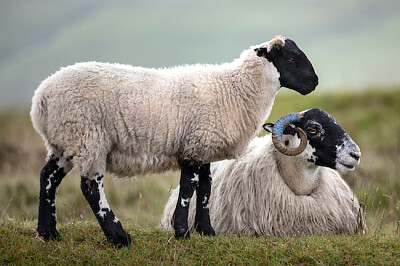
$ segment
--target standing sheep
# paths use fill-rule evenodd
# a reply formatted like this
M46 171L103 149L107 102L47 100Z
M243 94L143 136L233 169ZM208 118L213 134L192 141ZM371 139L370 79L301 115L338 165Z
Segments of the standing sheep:
M103 179L106 171L122 176L142 175L151 172L160 172L170 169L181 169L180 191L173 222L176 238L189 237L187 221L189 202L196 188L199 199L196 216L197 230L203 235L215 235L210 223L207 205L211 187L209 175L211 162L240 155L270 112L276 94L282 85L306 95L314 90L318 83L318 79L309 60L293 41L276 35L271 41L245 50L237 60L220 65L195 65L164 69L150 69L125 65L92 62L80 63L62 69L43 81L36 91L32 101L31 119L34 127L44 140L48 153L48 160L40 174L40 195L37 232L47 240L59 237L56 227L56 209L55 204L57 187L68 172L74 167L80 173L82 191L94 213L108 240L120 246L128 245L132 241L108 205L103 188Z
M365 228L365 222L357 198L338 172L345 173L352 170L359 163L360 153L359 148L348 135L329 114L319 109L311 109L298 114L285 116L275 124L265 124L263 128L273 133L272 137L280 141L272 141L270 135L260 138L255 138L249 145L245 154L236 160L227 160L211 164L213 182L212 187L213 192L208 205L212 224L217 234L227 235L232 234L246 235L295 236L317 234L335 234L344 233L353 234ZM161 226L166 229L171 229L170 221L178 195L178 188L172 192L164 211ZM195 228L194 218L191 212L189 216L189 223L191 231ZM287 126L291 122L298 128L297 132L293 125Z

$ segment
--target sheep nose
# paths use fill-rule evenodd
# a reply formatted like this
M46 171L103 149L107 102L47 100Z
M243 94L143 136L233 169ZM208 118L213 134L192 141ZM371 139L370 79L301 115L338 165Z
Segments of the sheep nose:
M318 85L318 78L317 75L313 82L313 85L316 86Z
M358 152L350 152L350 156L354 158L354 159L358 161L360 158L361 154Z

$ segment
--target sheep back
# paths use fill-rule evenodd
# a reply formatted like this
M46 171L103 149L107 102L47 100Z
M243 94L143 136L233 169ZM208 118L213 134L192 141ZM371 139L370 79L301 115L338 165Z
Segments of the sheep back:
M248 68L251 74L246 75L247 57L245 66L239 64L237 60L230 64L220 65L201 65L185 66L168 69L150 69L125 65L91 62L77 64L63 68L42 82L36 91L32 101L31 117L34 126L44 140L49 154L53 154L55 149L61 149L66 156L73 156L73 163L82 175L94 169L106 169L120 176L129 176L151 172L159 172L177 168L177 159L191 159L206 163L222 159L235 157L243 151L250 139L254 136L263 120L268 116L277 90L274 84L269 84L263 75L254 75L254 69L259 68L257 73L266 73L271 75L271 71L264 71L266 67L256 63ZM252 90L255 85L259 92L244 92L244 90ZM257 60L257 56L251 55Z

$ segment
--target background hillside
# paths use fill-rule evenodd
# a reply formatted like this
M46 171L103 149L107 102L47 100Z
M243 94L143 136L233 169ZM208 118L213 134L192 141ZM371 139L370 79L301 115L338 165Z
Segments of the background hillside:
M348 88L353 90L374 86L389 86L400 83L400 15L400 2L396 0L358 0L318 1L314 0L296 1L291 0L271 1L254 0L240 1L221 0L217 1L152 0L120 1L49 1L43 0L29 1L17 0L13 1L0 1L0 108L15 106L27 107L35 89L42 80L60 68L76 62L92 60L125 63L150 67L162 67L190 63L218 63L232 60L238 57L241 51L252 45L266 41L276 34L281 34L295 40L312 61L320 80L319 92Z

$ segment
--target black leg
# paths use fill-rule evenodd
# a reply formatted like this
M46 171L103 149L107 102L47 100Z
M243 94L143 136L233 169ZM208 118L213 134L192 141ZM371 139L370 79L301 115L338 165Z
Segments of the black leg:
M39 201L38 222L37 232L46 240L59 238L59 234L56 229L56 199L57 189L60 184L62 180L71 169L71 164L68 159L64 158L62 155L57 157L53 154L42 170L40 176L40 197Z
M199 179L199 185L196 191L197 196L196 203L196 207L195 226L196 230L202 235L210 236L214 236L215 232L212 227L210 221L209 210L208 205L211 192L211 185L212 181L210 169L210 164L206 164L201 166L200 170Z
M83 176L81 179L81 189L84 195L96 217L102 229L106 236L107 240L115 244L120 247L127 246L132 242L133 242L129 234L124 230L120 221L116 217L110 208L107 202L104 191L103 182L104 175L99 174L95 174L92 180Z
M197 187L199 179L200 164L192 161L180 161L181 171L180 186L179 195L175 211L172 220L172 224L175 231L175 238L189 238L190 236L188 226L188 214L190 201L196 187Z

